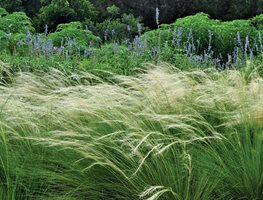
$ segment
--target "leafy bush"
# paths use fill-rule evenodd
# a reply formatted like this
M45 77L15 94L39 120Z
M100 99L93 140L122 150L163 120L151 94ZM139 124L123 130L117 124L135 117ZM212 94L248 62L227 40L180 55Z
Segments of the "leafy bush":
M75 48L85 49L86 48L90 45L92 44L96 46L99 42L101 40L90 32L91 31L83 30L83 25L79 22L70 22L72 23L62 24L58 25L56 32L52 33L47 37L52 40L55 46L67 46L71 45Z
M250 49L252 50L254 47L253 48L254 43L257 38L259 32L253 27L251 27L250 22L247 20L233 20L235 21L223 22L214 27L214 32L213 30L214 38L212 44L213 51L218 55L221 53L221 54L225 56L230 53L230 55L233 51L235 46L239 47L242 50L244 50L247 36L249 37L249 48L247 51ZM240 36L240 42L238 41Z
M111 15L113 16L111 17L114 17L120 14L120 8L113 4L113 5L106 8L107 12Z
M223 58L227 58L227 54L232 54L234 47L238 46L239 48L243 49L245 44L246 37L249 36L250 48L252 50L255 39L259 33L256 28L251 26L249 21L245 20L236 20L228 22L222 22L218 20L210 19L208 15L203 13L200 13L193 16L189 16L184 18L179 19L174 23L170 25L161 25L161 28L158 30L151 31L144 34L144 38L145 37L149 38L149 44L152 46L157 46L158 41L159 37L161 40L161 44L163 45L168 43L169 46L174 46L178 48L183 48L184 52L193 51L197 54L209 53L213 52L213 56L217 56L221 55ZM241 44L238 44L238 37L240 37Z
M77 29L82 30L83 28L81 23L79 22L72 22L64 24L59 24L57 27L56 31L61 31L65 29Z
M146 32L143 37L145 37L148 39L149 43L152 47L156 46L160 37L161 45L166 45L175 47L180 48L187 48L190 43L196 45L196 51L201 52L207 49L209 44L208 37L209 31L220 22L216 20L210 20L208 14L200 13L193 16L189 16L184 18L179 19L174 23L169 25L165 24L161 25L160 29L152 31ZM199 45L197 44L197 40L199 41Z
M8 49L11 54L12 55L16 53L18 51L23 52L21 53L26 53L24 46L25 47L28 45L25 45L26 34L22 33L14 33L16 34L11 34L8 38L8 47L7 47ZM20 48L18 50L18 46L22 48Z
M52 0L51 3L41 8L40 12L39 13L35 19L34 17L34 24L37 26L38 30L43 30L44 26L47 24L49 27L51 31L56 31L55 30L57 26L58 25L62 23L68 23L74 21L83 21L87 18L89 18L94 19L97 14L96 10L95 9L91 3L87 0L76 0L72 1L64 0Z
M4 31L0 30L0 39L2 39L6 34Z
M108 19L100 23L98 23L94 26L93 24L88 21L83 23L88 26L89 28L90 26L91 31L95 33L101 37L102 38L109 40L119 40L132 39L135 35L139 35L141 33L146 30L142 22L142 19L134 16L135 15L129 14L124 14L119 17ZM140 26L140 30L138 30L138 26Z
M0 7L0 18L5 16L9 14L5 9Z
M127 47L122 45L118 45L117 43L113 44L108 44L104 45L101 49L97 49L86 59L81 62L81 68L90 71L88 72L93 72L97 73L101 72L104 73L106 72L124 75L129 75L134 74L135 70L140 67L145 60L147 58L143 57L134 55Z
M254 26L258 29L262 31L263 31L263 14L259 15L258 15L250 20L253 26Z
M6 39L7 41L6 36L7 35L4 31L0 30L0 52L4 50L5 50L6 46Z
M34 33L35 31L34 27L32 26L32 22L30 18L26 16L27 15L23 12L16 12L7 15L3 17L0 17L0 30L4 31L7 33L25 33L28 31Z
M0 43L1 50L6 49L12 54L13 54L19 50L18 46L22 47L24 43L23 42L26 38L26 33L28 34L35 33L35 30L33 26L32 27L32 22L30 18L26 16L26 14L22 12L15 12L11 14L8 14L4 9L0 9ZM26 49L22 49L20 48L22 51Z

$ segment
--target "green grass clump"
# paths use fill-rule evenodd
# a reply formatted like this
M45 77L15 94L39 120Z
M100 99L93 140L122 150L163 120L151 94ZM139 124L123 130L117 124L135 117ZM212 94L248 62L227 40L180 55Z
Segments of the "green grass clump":
M56 70L38 75L24 72L11 76L8 83L2 82L0 89L1 93L0 104L0 189L1 199L145 199L149 200L168 199L263 199L263 79L258 75L256 70L219 72L215 70L184 72L162 63L162 67L148 66L149 70L136 76L116 76L111 84L86 72L68 75ZM1 68L8 75L7 65L1 63Z

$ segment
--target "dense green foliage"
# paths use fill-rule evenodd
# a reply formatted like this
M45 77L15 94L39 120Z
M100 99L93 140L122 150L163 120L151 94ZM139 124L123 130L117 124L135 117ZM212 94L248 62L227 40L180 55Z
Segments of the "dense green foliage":
M251 20L252 25L256 27L257 29L262 30L263 30L263 14L259 15L255 17Z
M171 46L178 46L178 42L180 42L180 44L186 43L186 45L190 45L199 53L206 51L213 51L213 54L217 55L221 54L222 56L226 58L227 54L231 54L235 46L240 48L244 48L244 44L247 36L251 45L250 48L253 48L253 44L259 42L259 37L262 32L260 19L261 15L256 17L249 20L236 20L232 21L224 22L217 20L210 19L207 14L199 13L199 14L179 19L174 23L169 25L162 25L160 29L152 31L145 33L145 37L149 38L150 43L152 46L156 46L158 42L158 37L161 37L162 43ZM178 39L178 34L183 36L180 41ZM188 46L184 47L188 49ZM251 49L247 49L248 52Z
M2 13L6 14L0 18L0 30L5 32L8 33L25 33L28 31L32 32L33 34L35 31L35 29L33 28L31 19L27 17L25 13L21 12L15 12L11 14L8 14L4 12L4 10L3 9L1 13Z
M1 32L1 49L8 52L12 55L21 56L33 56L42 54L50 56L54 55L56 57L60 56L62 61L64 56L68 59L78 63L83 61L82 65L86 69L111 69L115 72L128 75L136 68L147 62L157 62L162 61L171 63L182 69L191 68L190 66L194 65L200 67L198 60L205 61L200 65L208 67L214 62L213 59L221 58L221 62L228 62L226 67L220 63L216 63L217 67L223 68L228 67L233 63L240 66L245 65L245 60L252 55L257 55L262 53L262 43L260 21L261 15L248 20L237 20L226 22L210 19L208 15L201 13L176 20L175 23L168 25L161 25L159 29L151 31L145 31L144 26L140 24L140 20L131 15L120 15L118 8L113 6L108 8L108 12L112 14L111 18L101 23L87 25L85 22L92 22L88 20L82 23L77 21L58 25L55 32L50 33L48 27L42 35L36 34L31 21L24 13L16 13L9 14L2 8L3 17L0 18ZM187 60L189 56L192 60ZM104 30L102 33L98 30ZM85 62L85 57L88 58Z
M0 8L0 17L3 17L9 14L4 8Z
M102 34L107 28L110 32L115 25L116 33L123 35L122 31L126 30L127 23L130 23L131 26L136 25L141 19L137 18L130 14L121 13L118 7L114 5L108 7L104 11L106 15L104 19L100 18L99 10L95 8L91 2L87 0L76 0L72 1L64 0L54 0L40 1L31 2L17 1L17 5L12 1L9 6L9 2L1 1L0 3L0 7L6 8L9 12L16 11L23 11L27 14L33 19L34 27L39 31L43 31L46 24L49 28L49 32L52 32L56 30L56 26L62 23L68 23L74 21L79 21L86 25L90 26L95 33ZM0 15L7 15L7 12L1 8Z
M217 18L227 20L240 19L244 18L247 19L263 12L263 4L262 0L185 0L181 0L174 2L173 0L169 0L158 2L146 1L144 5L150 7L146 13L145 9L141 9L140 1L132 3L118 0L109 1L105 0L29 0L0 0L0 6L8 10L9 12L20 11L26 12L29 17L34 18L34 23L38 30L42 30L44 25L48 24L53 31L59 23L67 23L71 21L85 21L85 19L90 19L95 22L101 22L110 17L112 15L107 12L109 7L115 4L121 8L116 10L121 14L128 11L136 14L138 16L144 16L146 24L153 25L152 21L153 17L149 16L145 16L145 13L148 15L154 15L152 8L160 7L163 16L161 20L165 22L173 20L178 17L182 17L199 12L204 12L210 14L213 18ZM130 8L134 9L131 11Z
M72 1L58 0L52 0L51 3L46 6L42 7L39 13L35 19L35 23L40 30L47 24L49 25L50 29L54 31L57 25L63 23L74 21L83 21L88 18L88 19L92 19L95 20L96 13L95 9L91 3L87 0L76 0Z
M83 30L83 25L79 22L72 22L68 24L62 24L58 25L56 32L52 33L47 37L52 40L54 45L58 47L64 45L64 47L69 47L67 46L72 45L72 50L75 48L85 49L85 47L89 46L90 43L93 43L95 46L97 42L98 44L100 39L93 35L90 31L86 30ZM73 41L69 42L69 40L75 40L77 41ZM64 40L68 39L67 40L67 41Z
M197 0L195 2L198 10L201 11L208 13L214 17L215 18L220 18L226 20L230 20L243 18L247 18L251 17L257 13L262 13L262 0L211 0Z

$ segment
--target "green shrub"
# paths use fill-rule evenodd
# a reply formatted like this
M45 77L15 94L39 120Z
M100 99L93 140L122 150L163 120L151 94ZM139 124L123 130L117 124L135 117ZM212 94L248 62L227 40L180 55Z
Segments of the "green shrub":
M56 31L61 31L65 29L76 29L83 30L82 24L81 23L76 21L77 22L72 22L63 24L59 24L57 27Z
M4 39L3 38L6 34L4 31L0 30L0 39Z
M97 45L99 42L101 40L90 32L91 31L83 30L83 25L79 22L70 22L72 23L62 24L58 25L56 32L52 33L47 37L52 40L55 46L59 46L63 45L68 46L67 39L76 40L75 45L74 43L74 48L79 48L84 49L88 47L90 45Z
M212 27L221 22L214 20L210 20L208 15L203 13L200 13L193 16L189 16L184 18L177 19L175 23L171 24L162 24L158 30L155 30L147 32L143 35L149 40L151 45L153 46L157 44L159 36L160 38L161 36L161 43L164 44L168 42L169 45L172 45L177 42L173 40L177 38L177 37L179 30L180 30L182 34L180 43L181 45L187 41L187 38L189 34L189 33L191 29L193 34L194 40L200 39L200 49L203 49L208 47L208 31L212 29Z
M108 73L114 73L124 75L129 75L134 74L135 70L140 67L145 60L145 57L142 57L138 56L138 57L131 52L129 50L126 46L120 45L119 44L117 48L114 44L107 44L102 47L103 48L97 49L95 50L94 54L92 54L86 59L81 62L81 68L89 71L99 73L99 72Z
M104 20L104 21L93 26L92 22L90 27L92 31L98 35L100 35L101 38L105 38L105 33L107 36L107 40L111 40L112 41L117 40L119 41L127 39L132 39L135 35L139 35L140 34L138 30L138 24L142 25L141 26L141 30L140 31L141 33L148 29L143 25L142 20L143 19L133 16L135 15L129 14L124 14L121 16L116 18ZM87 23L89 27L90 22L87 22Z
M0 18L5 16L9 14L5 9L0 7Z
M151 31L144 34L144 38L145 37L149 38L149 44L152 46L157 46L158 40L160 36L161 40L161 44L163 45L168 43L169 46L174 46L178 48L187 48L189 44L194 44L197 54L201 54L209 50L209 44L211 45L211 49L214 53L214 55L218 56L221 54L223 58L226 58L228 53L231 54L236 44L237 33L239 32L243 45L245 41L246 36L249 36L250 44L253 44L254 40L258 35L256 28L251 26L249 20L236 20L228 22L223 22L216 20L210 19L208 15L203 13L200 13L193 16L190 16L176 20L176 22L172 24L168 25L161 25L161 28L158 30ZM179 47L176 46L179 30L182 34L180 43L182 45ZM210 42L209 33L210 32L211 41ZM193 37L189 37L190 34Z
M227 53L229 53L233 52L234 47L237 46L241 48L241 47L237 42L237 33L239 32L241 40L242 46L242 48L244 48L246 37L249 36L249 39L251 47L254 43L254 41L258 35L259 32L253 27L252 28L248 20L233 20L235 21L223 22L222 22L216 26L215 26L213 31L214 33L214 37L212 45L213 49L216 53L217 54L221 53L223 55L227 55Z
M259 15L258 15L250 20L251 24L257 28L258 29L262 31L263 31L263 14Z
M111 17L114 17L120 14L120 8L113 4L113 5L106 8L106 9L108 13L109 14L113 16Z
M15 12L11 14L9 14L3 9L1 10L0 11L0 39L1 45L0 43L1 50L6 49L13 55L15 53L19 50L21 50L21 52L25 53L23 48L21 47L25 47L25 45L24 41L26 38L26 33L31 34L31 33L35 33L35 30L33 26L30 18L26 16L26 14L22 12ZM22 48L17 48L20 47Z
M49 27L50 31L55 31L55 30L57 26L58 25L62 23L68 23L74 21L83 21L87 18L93 19L97 16L97 12L94 7L90 2L89 0L76 0L72 1L64 0L53 0L48 4L47 4L40 9L39 13L34 19L34 23L38 30L41 31L43 30L46 23Z
M4 31L0 30L0 52L5 50L7 46L7 35Z
M7 34L3 32L0 31L0 44L1 50L6 50L12 55L13 55L18 52L23 54L24 56L28 51L28 46L25 41L26 37L26 34L22 33Z
M14 13L7 15L3 17L0 17L0 30L4 31L7 33L25 33L28 31L32 32L30 33L35 33L35 30L33 26L32 27L32 22L30 18L26 16L27 15L23 12L14 12Z

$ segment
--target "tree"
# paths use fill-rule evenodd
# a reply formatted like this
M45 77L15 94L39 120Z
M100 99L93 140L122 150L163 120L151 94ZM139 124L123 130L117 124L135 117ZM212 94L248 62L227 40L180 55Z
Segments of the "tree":
M75 20L79 21L83 21L87 18L89 18L95 20L96 16L97 16L97 12L92 3L89 2L91 1L85 0L70 0L69 3L70 7L74 10L76 14L76 18Z
M22 0L11 0L13 1L7 0L1 0L0 3L0 7L4 8L9 12L19 11L23 11L22 2Z
M0 30L1 30L7 33L13 33L11 34L18 33L26 33L27 31L34 32L35 32L35 30L32 25L31 19L23 12L14 12L11 14L9 14L3 17L0 17Z
M50 4L49 5L47 1L43 1L42 3L47 3L47 5L41 8L40 12L36 18L35 17L34 21L37 26L38 30L42 30L46 23L50 28L51 32L55 30L57 25L63 23L67 23L73 21L83 21L87 18L91 18L94 19L96 15L96 13L95 9L91 3L87 0L52 0Z
M262 0L197 0L197 11L201 11L210 14L213 18L217 18L225 20L241 19L245 18L249 18L255 15L259 9L260 5L258 2Z
M114 5L107 7L107 11L111 16L112 14L112 17L118 16L120 13L120 8L115 5Z
M240 18L249 18L254 16L257 12L259 4L259 0L232 0L231 3L232 3L229 9L229 19Z
M50 30L54 31L55 30L57 25L61 23L66 23L72 21L76 18L76 14L74 11L70 6L67 0L52 0L51 4L41 8L40 13L37 18L35 18L34 22L35 22L40 30L47 24L50 28Z
M32 18L33 17L36 15L37 15L37 14L41 8L42 4L41 5L41 0L22 0L22 4L21 4L23 8L24 12L26 12L27 15Z

